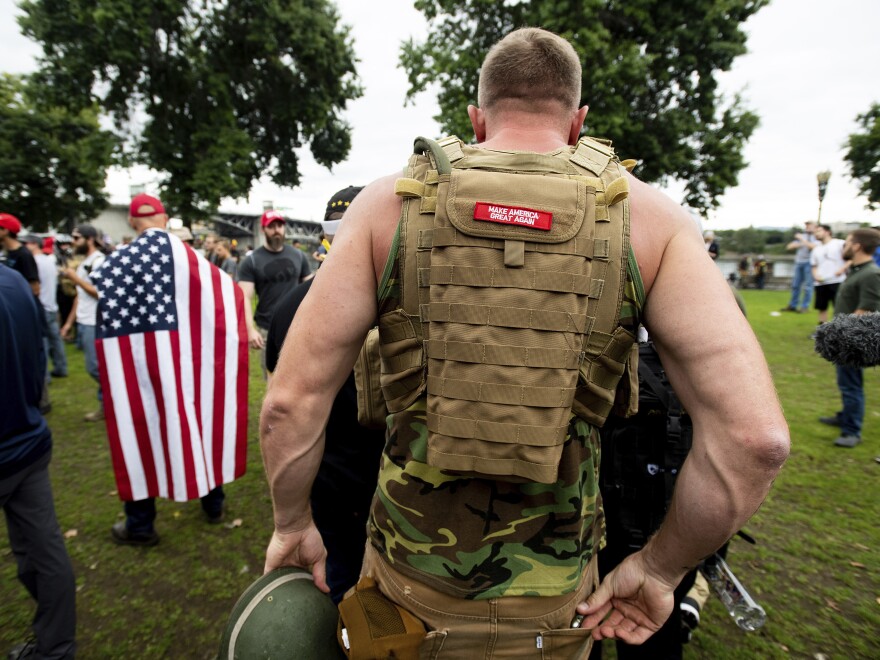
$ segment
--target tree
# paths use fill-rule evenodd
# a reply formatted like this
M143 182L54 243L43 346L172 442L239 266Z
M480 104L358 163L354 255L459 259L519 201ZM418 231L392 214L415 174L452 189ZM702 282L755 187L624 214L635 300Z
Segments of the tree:
M265 174L278 185L295 186L301 182L296 150L308 144L317 162L328 167L344 159L351 146L350 126L339 116L348 101L361 95L348 28L341 26L335 7L327 0L148 0L136 3L131 0L27 0L21 4L24 14L20 21L25 34L43 45L40 75L64 102L81 108L97 101L113 119L116 132L125 140L125 161L143 163L163 173L162 190L169 209L189 220L215 210L222 197L246 197L254 181Z
M743 146L758 125L758 116L743 108L739 98L722 99L715 74L730 69L735 57L746 52L742 23L766 4L768 0L631 0L627 3L610 0L496 2L492 0L416 0L415 5L430 21L425 42L408 41L401 49L401 62L409 77L409 98L436 85L441 113L435 118L446 132L467 136L471 131L465 111L466 104L477 102L478 69L490 46L511 30L524 25L545 27L571 41L584 64L582 101L590 105L586 130L591 134L611 138L622 158L638 158L637 174L646 181L662 181L669 176L687 182L685 203L703 213L718 206L721 194L736 183L739 171L747 164L742 156Z
M848 140L844 147L848 149L843 159L849 164L851 178L861 183L859 192L867 197L867 208L873 210L880 204L880 104L874 103L866 113L857 117L857 122L862 130L850 135Z
M0 74L0 170L0 209L14 214L26 225L37 231L45 231L49 225L69 228L73 224L94 218L107 203L103 192L107 169L111 163L115 140L112 134L99 128L97 107L91 106L74 111L45 102L42 86L26 78Z

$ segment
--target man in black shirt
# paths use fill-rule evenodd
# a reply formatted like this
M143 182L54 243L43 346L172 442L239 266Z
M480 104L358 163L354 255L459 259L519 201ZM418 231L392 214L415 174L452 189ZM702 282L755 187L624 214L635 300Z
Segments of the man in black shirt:
M347 590L358 581L366 540L366 525L370 503L376 487L380 454L384 443L384 430L371 429L358 424L357 392L352 372L335 398L325 432L325 447L321 465L311 491L312 512L327 549L327 578L333 601L338 603ZM270 374L277 365L284 339L298 309L314 281L310 280L295 288L281 299L271 320L266 341L266 364ZM345 210L361 188L349 187L335 194L328 203L323 230L331 243ZM332 310L328 310L328 322L332 322ZM320 360L322 356L316 355L313 359Z
M286 225L284 217L279 211L269 210L262 215L261 222L266 244L247 256L239 265L238 282L245 296L245 313L250 348L264 349L266 332L273 314L281 297L297 285L311 277L311 270L304 253L284 243ZM252 303L255 293L257 297L257 310L252 314ZM265 371L265 351L261 360Z
M10 214L0 212L0 246L5 252L3 262L7 266L19 272L29 284L35 296L39 296L40 290L40 283L37 265L30 251L17 239L17 235L21 232L22 226L18 218Z

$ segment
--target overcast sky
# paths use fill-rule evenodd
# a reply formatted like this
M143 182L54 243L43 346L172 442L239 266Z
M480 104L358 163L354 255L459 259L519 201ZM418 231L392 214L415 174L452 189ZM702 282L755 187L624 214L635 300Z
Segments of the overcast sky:
M832 174L822 213L823 222L858 221L880 224L880 212L867 212L854 184L846 177L842 146L848 135L856 129L855 117L880 100L880 37L880 3L876 0L838 0L832 3L815 0L774 0L746 24L749 54L737 59L733 70L720 78L727 93L742 92L747 106L760 116L761 124L746 148L747 168L740 175L740 184L721 199L721 209L711 214L707 227L790 226L816 217L817 203L816 173L828 169ZM337 0L344 23L351 25L365 96L349 105L345 115L354 128L350 158L329 172L312 161L306 149L302 155L303 184L298 189L281 189L261 182L255 185L249 200L229 200L222 209L258 212L266 199L296 218L321 220L328 197L342 187L365 184L404 165L415 135L437 136L438 127L431 117L437 113L436 100L429 94L422 94L413 106L403 107L406 84L404 72L397 67L400 42L412 36L418 38L425 33L426 23L408 0ZM16 22L7 19L18 12L13 0L0 0L0 72L32 71L38 48L19 34ZM107 179L111 202L127 202L130 184L144 184L155 192L158 177L143 169L130 172L112 172ZM673 188L669 192L678 200L681 192Z

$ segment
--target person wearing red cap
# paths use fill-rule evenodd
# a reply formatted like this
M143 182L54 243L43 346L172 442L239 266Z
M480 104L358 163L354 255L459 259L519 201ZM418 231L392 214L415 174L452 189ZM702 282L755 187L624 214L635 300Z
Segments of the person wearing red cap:
M99 308L102 325L98 333L99 350L102 370L108 380L107 421L108 436L111 440L111 452L125 453L121 446L136 446L140 439L135 427L140 423L131 418L145 419L143 398L137 405L141 412L133 411L130 399L124 394L118 394L111 384L112 375L130 369L140 378L149 379L159 371L151 371L147 359L127 361L118 349L108 349L108 343L122 336L129 342L145 342L144 335L150 335L155 343L156 330L163 322L156 318L131 323L128 329L114 331L115 325L128 309L116 302L129 295L142 295L148 302L155 296L142 292L118 293L125 288L120 285L132 274L141 272L135 256L158 255L145 258L156 265L155 282L176 271L175 260L194 258L194 251L188 248L183 251L184 257L175 257L173 248L163 255L161 246L170 246L167 234L175 235L167 229L168 217L160 200L147 194L138 194L130 203L128 223L137 236L133 242L108 259L106 271L99 274L98 287L101 293ZM125 519L116 522L111 528L111 537L116 544L145 547L159 544L159 535L155 529L156 510L155 497L173 497L170 492L154 491L146 496L132 488L131 481L127 481L127 486L117 488L123 500ZM230 479L219 482L199 499L208 523L222 523L225 495L221 485ZM176 449L175 440L160 429L156 429L150 440L162 445L164 454L170 462L169 472L185 473L187 459ZM186 304L192 319L217 311L222 318L224 313L216 306L212 297L202 297L194 311ZM157 304L157 308L173 318L178 309L172 296L173 284L163 305ZM183 391L189 382L177 372L165 382L165 386ZM187 417L186 407L182 404L176 415L184 424L188 419L198 426L198 436L203 432L203 426L192 417ZM172 355L170 346L156 351L157 363ZM238 340L238 324L232 323L225 337ZM160 279L160 264L170 264ZM167 402L160 415L171 414ZM141 303L127 302L131 310ZM121 412L128 417L128 421L121 421ZM234 284L228 280L228 288L234 291ZM241 366L247 371L246 359ZM123 495L125 487L130 496ZM117 284L111 284L113 276Z
M30 286L35 296L40 296L40 281L37 266L30 252L17 238L23 227L17 217L7 213L0 213L0 246L4 251L0 262L22 274Z
M263 350L261 361L264 377L266 373L265 356L265 338L273 315L282 296L300 283L312 278L311 269L303 253L289 245L284 245L285 225L284 217L279 211L269 210L262 215L261 220L266 246L258 248L241 262L238 273L239 284L245 295L245 310L250 347ZM256 311L252 313L252 303L255 293L258 301Z
M96 410L84 416L85 421L93 422L104 420L103 397L100 385L95 339L97 317L98 295L97 290L91 278L92 273L100 268L104 260L104 253L100 250L101 242L97 231L92 225L84 224L76 227L72 233L74 254L86 256L75 270L69 267L61 269L60 274L75 284L77 294L68 317L61 329L61 338L67 338L74 324L84 352L87 372L98 384L97 396L100 407Z

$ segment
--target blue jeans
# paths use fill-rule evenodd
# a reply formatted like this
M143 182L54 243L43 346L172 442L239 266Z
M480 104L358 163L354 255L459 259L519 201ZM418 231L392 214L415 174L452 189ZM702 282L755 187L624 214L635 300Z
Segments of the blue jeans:
M865 402L863 386L863 369L846 367L837 365L837 384L842 396L843 409L838 415L842 435L860 437L865 408Z
M794 272L792 284L792 294L789 303L789 307L795 309L800 308L805 310L809 308L812 296L814 283L811 271L811 266L809 262L796 262L794 265ZM801 298L801 289L803 289L803 297ZM799 298L801 301L799 305Z
M66 354L63 340L61 339L57 315L57 311L53 312L44 310L46 318L48 331L47 344L47 350L51 358L53 366L52 373L59 375L67 375L68 370Z
M95 341L96 326L77 323L77 335L82 341L82 348L85 355L85 365L87 373L98 383L97 397L99 402L103 406L103 398L101 389Z

